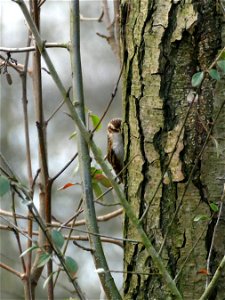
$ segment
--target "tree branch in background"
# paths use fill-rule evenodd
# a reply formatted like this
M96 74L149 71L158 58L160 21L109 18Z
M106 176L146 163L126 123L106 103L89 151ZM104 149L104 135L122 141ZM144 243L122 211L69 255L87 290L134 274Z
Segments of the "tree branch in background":
M23 274L19 272L14 269L3 263L0 263L0 267L10 272L15 275L21 279L23 279Z
M109 11L109 7L108 0L102 0L102 8L104 13L103 20L106 26L109 35L107 36L103 34L97 32L96 34L101 37L107 40L107 41L111 47L112 50L118 59L120 60L120 44L119 25L119 2L118 0L114 0L114 18L112 22L110 16Z
M40 218L49 224L51 221L51 188L48 184L48 180L49 176L48 171L47 145L46 136L46 127L44 118L42 91L41 56L37 46L35 44L35 50L33 56L33 90L34 96L36 121L38 137L38 146L39 166L40 170L39 181L39 210ZM36 285L40 277L43 270L43 266L42 268L37 267L39 261L43 251L39 250L41 251L36 251L36 255L34 261L31 271L31 285L32 295L34 298ZM34 23L36 26L38 32L40 28L40 7L38 7L38 3L36 0L32 0L30 10L32 13L32 17ZM41 249L46 245L46 251L51 255L52 250L46 237L41 227L39 229L38 243ZM49 300L53 300L53 284L52 280L49 280L48 285L48 296ZM52 272L52 261L50 260L47 266L48 277ZM33 212L29 209L30 213Z
M22 84L22 94L23 116L24 122L25 144L27 172L27 173L29 185L31 196L33 199L33 195L35 180L33 179L32 170L31 154L30 145L29 126L28 115L28 109L27 86L27 74L29 58L29 52L27 52L25 56L24 68L20 75L21 80ZM31 283L30 278L32 263L32 251L31 251L27 254L26 273L27 283L24 287L25 291L25 298L28 298L28 294L30 299L32 298L31 291ZM28 232L30 239L27 239L27 249L28 249L33 246L32 245L32 235L33 227L32 229L33 224L32 219L29 218L33 215L28 211L28 220L27 224ZM28 29L28 36L27 45L29 48L31 41L31 33Z
M4 47L0 47L0 51L5 52L14 53L18 53L31 52L35 51L35 46L26 46L28 47L12 48ZM64 48L68 50L69 50L69 43L46 43L45 46L47 48Z
M71 49L71 66L73 77L72 81L73 97L75 103L76 101L76 111L82 123L85 124L85 108L83 90L83 84L80 51L80 29L79 6L79 0L71 1L70 19L71 29L70 27ZM78 131L78 144L79 162L82 184L84 207L84 211L87 227L89 232L98 233L98 226L96 218L92 185L91 168L91 162L88 143L80 131ZM102 246L99 236L89 234L90 246L93 250L92 252L96 268L96 269L101 268L107 271L109 270ZM99 277L106 295L110 299L121 299L121 297L110 272L103 274L99 274Z

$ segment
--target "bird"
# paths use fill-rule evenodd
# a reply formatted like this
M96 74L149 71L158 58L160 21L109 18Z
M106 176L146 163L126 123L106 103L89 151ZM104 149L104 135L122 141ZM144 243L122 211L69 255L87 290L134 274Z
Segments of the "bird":
M124 165L124 146L122 130L122 120L119 118L114 118L108 123L107 130L107 159L113 168L121 183L122 181L123 183L123 174L122 170Z

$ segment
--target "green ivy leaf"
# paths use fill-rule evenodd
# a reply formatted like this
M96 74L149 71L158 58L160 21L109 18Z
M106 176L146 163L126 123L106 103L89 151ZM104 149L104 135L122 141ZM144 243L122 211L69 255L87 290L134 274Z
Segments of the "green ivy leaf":
M67 267L69 272L73 275L75 275L78 269L78 266L76 262L72 257L68 256L65 257L65 261L66 267Z
M197 215L196 217L195 215L194 222L196 222L210 220L209 216L205 215Z
M204 77L204 72L200 71L202 72L199 72L195 73L192 77L191 83L193 87L198 87L201 83Z
M41 253L41 254L38 261L37 266L38 268L44 266L51 258L51 254L47 253L43 252L45 253Z
M217 61L217 64L219 68L223 71L224 74L225 72L225 60L219 60L221 61Z
M212 79L214 79L218 81L220 80L220 76L219 72L215 69L210 69L209 71L209 75L210 75Z
M219 210L219 208L217 204L213 202L211 202L210 205L211 210L214 212L218 212Z
M30 247L23 252L21 253L20 257L24 256L28 253L34 250L40 248L36 245L35 245L31 247Z
M97 132L100 128L101 130L101 122L99 125L100 119L97 115L91 113L90 115L94 129L98 124L98 126L96 130Z
M64 243L64 238L61 232L55 229L53 229L51 233L51 236L54 244L57 248L61 249Z
M0 175L0 195L1 197L7 193L10 189L10 183L8 179L4 176Z

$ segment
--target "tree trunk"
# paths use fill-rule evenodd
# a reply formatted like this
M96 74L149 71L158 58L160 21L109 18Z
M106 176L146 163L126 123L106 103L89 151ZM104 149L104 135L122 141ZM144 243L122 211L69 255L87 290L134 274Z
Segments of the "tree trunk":
M222 34L225 30L220 7L213 0L197 1L178 1L152 0L132 1L124 0L121 4L122 55L124 66L123 104L124 110L125 164L129 162L125 176L125 191L127 198L136 212L138 219L142 216L149 203L150 207L142 221L145 229L158 251L162 247L161 256L172 277L176 277L178 287L184 299L198 299L204 291L207 277L205 273L207 259L211 245L213 231L218 215L210 209L210 202L219 203L222 194L225 160L224 156L225 142L225 115L224 106L218 118L216 116L224 99L224 81L217 84L207 74L200 89L192 88L191 83L192 75L200 70L206 71L214 60L222 46ZM124 299L173 299L142 244L125 243L124 267L127 272L124 279ZM225 250L224 224L225 210L217 228L210 264L210 272L213 274ZM225 275L219 282L210 299L224 299L225 291ZM128 218L125 217L124 225L125 237L139 240L138 235ZM209 219L199 221L204 217ZM208 134L213 127L212 134Z

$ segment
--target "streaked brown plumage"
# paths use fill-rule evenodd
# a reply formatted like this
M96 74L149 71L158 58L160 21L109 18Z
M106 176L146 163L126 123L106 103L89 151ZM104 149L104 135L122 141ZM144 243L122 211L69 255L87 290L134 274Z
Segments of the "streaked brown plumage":
M107 132L108 144L107 155L107 159L112 166L114 170L117 175L120 173L123 168L124 153L124 149L122 132L121 123L122 125L122 120L118 118L115 118L110 121L108 125ZM123 182L123 175L122 172L119 176L120 181Z

